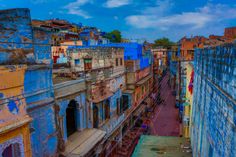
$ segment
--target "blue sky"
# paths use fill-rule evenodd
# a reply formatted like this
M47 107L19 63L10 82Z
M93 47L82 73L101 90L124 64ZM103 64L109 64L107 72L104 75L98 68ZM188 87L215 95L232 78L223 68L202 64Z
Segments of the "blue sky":
M0 9L17 8L30 8L32 19L46 19L57 18L66 19L72 22L78 23L81 22L85 25L95 26L104 31L110 31L114 29L119 29L122 33L124 37L131 39L136 39L140 38L152 41L157 38L167 37L174 41L179 40L182 36L201 35L207 36L210 34L222 35L225 27L236 26L236 0L0 0Z

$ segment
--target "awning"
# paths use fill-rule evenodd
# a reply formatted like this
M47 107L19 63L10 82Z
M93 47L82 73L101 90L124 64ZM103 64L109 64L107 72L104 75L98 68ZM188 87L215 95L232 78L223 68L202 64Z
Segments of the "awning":
M138 86L143 84L147 81L153 77L153 75L148 75L150 76L147 76L141 80L136 83Z
M98 142L100 142L103 138L105 136L106 132L98 129L94 129L86 129L81 132L77 132L70 136L66 144L66 149L64 153L62 154L68 157L81 157L85 156L88 152L96 146Z

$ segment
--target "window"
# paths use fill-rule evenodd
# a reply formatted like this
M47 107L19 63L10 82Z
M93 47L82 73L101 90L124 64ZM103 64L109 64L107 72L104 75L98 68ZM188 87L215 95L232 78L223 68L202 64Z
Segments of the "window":
M11 144L7 147L6 147L2 153L3 154L0 154L2 157L18 157L22 155L21 152L22 150L20 148L20 144L18 143L13 143L15 144Z
M87 58L85 59L84 60L84 70L88 70L92 69L92 59L90 57L89 59Z
M121 67L123 64L123 60L124 59L120 58L120 63Z
M149 88L148 81L145 85L145 91L148 91Z
M118 97L116 100L117 113L117 115L120 115L120 99Z
M140 97L140 93L137 93L136 97L136 101L139 101Z
M129 97L127 95L123 95L122 98L123 102L122 100L123 106L123 111L126 111L129 107Z
M111 101L107 100L105 102L105 119L109 119L110 117L110 102Z
M116 66L118 66L118 58L116 58Z
M74 61L75 65L79 65L80 63L80 59L75 59Z

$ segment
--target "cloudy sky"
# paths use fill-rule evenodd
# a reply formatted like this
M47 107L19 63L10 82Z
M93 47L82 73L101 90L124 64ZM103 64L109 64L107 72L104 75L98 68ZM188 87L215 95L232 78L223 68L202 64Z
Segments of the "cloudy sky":
M105 31L110 31L114 29L120 29L124 37L131 39L145 39L151 41L157 38L167 37L174 41L179 40L182 36L201 35L207 36L210 34L222 35L225 27L236 26L236 0L0 0L0 9L15 8L30 8L32 19L44 19L57 18L66 19L72 22L78 23L82 23L85 25L95 26Z

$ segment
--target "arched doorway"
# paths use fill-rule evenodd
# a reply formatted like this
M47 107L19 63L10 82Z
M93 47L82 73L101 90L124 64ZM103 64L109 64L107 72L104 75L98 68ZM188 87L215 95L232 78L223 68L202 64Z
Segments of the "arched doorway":
M98 118L98 107L95 105L93 105L93 126L94 128L98 128L99 121Z
M2 153L2 157L21 157L21 154L20 147L19 143L16 143L12 144L5 148L5 149Z
M66 110L66 119L67 133L67 137L68 137L77 131L76 126L76 102L75 100L71 100Z

